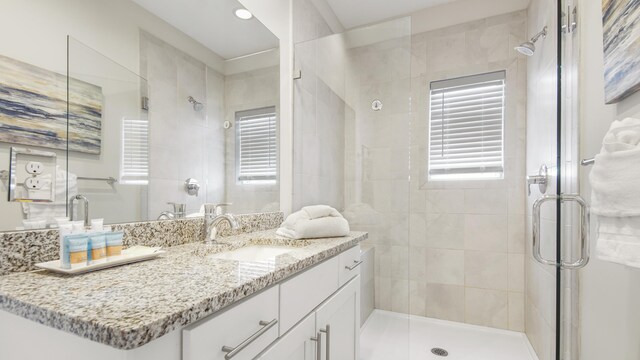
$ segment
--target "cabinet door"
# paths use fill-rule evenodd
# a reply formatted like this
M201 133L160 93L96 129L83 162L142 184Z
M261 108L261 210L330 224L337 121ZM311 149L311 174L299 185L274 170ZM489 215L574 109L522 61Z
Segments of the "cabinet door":
M290 331L282 337L273 345L262 354L255 359L257 360L315 360L316 342L311 338L315 338L315 314L312 313Z
M321 356L319 360L359 360L360 306L360 277L358 274L354 279L349 282L317 309L316 314L316 330L321 336Z

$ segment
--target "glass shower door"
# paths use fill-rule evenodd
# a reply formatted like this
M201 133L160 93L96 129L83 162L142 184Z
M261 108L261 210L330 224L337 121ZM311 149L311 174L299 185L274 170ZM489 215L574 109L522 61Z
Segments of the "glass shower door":
M300 77L294 80L294 210L313 204L328 204L342 212L354 231L367 231L370 238L361 244L365 262L361 269L361 321L363 325L360 346L360 360L408 359L409 272L411 265L409 242L409 182L411 31L410 18L403 18L295 44L295 70L299 70Z
M579 270L588 264L589 258L588 238L589 234L589 219L588 204L579 194L578 102L579 38L576 7L574 0L562 0L554 4L555 21L550 28L550 40L554 47L553 67L554 91L549 124L552 134L529 131L528 142L541 143L548 142L549 164L548 189L545 195L530 200L532 225L531 242L532 262L527 280L534 300L540 300L537 305L550 300L546 317L548 328L531 319L531 327L537 327L531 332L536 334L532 343L540 358L560 360L579 360ZM546 299L538 295L544 293L544 288L536 287L535 281L540 279L541 268L553 282L554 288ZM536 158L535 149L528 148L528 166L530 156ZM549 343L547 352L544 343ZM545 327L549 332L545 336ZM540 309L546 308L541 304Z

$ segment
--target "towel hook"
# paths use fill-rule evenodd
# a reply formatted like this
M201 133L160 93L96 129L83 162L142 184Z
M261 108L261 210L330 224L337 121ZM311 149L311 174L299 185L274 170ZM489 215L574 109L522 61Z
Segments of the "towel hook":
M585 166L589 166L594 164L595 162L595 158L586 158L588 159L583 159L580 163L580 165Z

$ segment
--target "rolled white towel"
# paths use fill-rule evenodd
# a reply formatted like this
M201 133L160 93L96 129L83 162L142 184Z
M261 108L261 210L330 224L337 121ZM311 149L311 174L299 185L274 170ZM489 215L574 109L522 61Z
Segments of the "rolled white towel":
M314 219L326 217L343 217L336 209L326 205L315 205L311 206L306 206L301 209L308 214L309 219Z
M324 205L318 205L301 208L301 210L288 216L276 233L281 236L296 239L318 238L339 237L345 236L349 234L350 230L348 221L334 208Z

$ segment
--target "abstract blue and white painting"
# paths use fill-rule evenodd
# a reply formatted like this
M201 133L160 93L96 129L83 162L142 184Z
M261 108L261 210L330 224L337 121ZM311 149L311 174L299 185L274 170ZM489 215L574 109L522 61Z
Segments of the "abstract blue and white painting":
M57 73L0 55L0 142L12 143L81 152L92 154L100 154L103 99L102 91L100 87L75 79L69 80L69 98L68 129L67 125L67 77Z
M616 103L627 97L640 89L640 0L603 0L602 6L603 14L604 44L605 97L607 104Z

